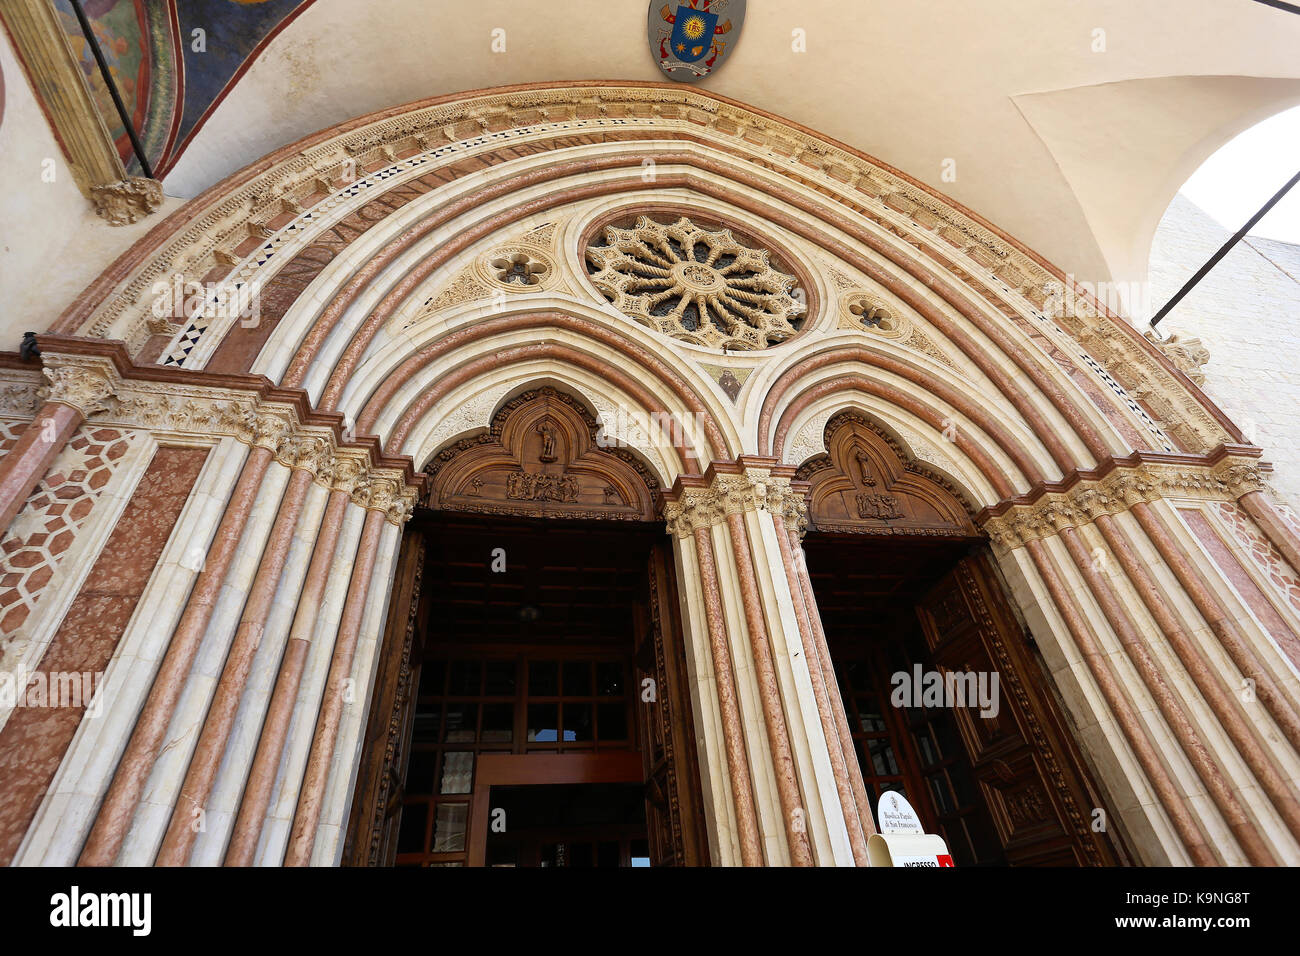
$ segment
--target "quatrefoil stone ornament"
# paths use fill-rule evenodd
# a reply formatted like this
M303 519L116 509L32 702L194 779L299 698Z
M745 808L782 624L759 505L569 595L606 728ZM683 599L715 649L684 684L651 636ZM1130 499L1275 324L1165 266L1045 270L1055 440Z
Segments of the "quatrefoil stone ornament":
M516 284L524 286L537 286L550 269L546 264L522 252L517 252L496 257L489 261L497 279L504 284Z

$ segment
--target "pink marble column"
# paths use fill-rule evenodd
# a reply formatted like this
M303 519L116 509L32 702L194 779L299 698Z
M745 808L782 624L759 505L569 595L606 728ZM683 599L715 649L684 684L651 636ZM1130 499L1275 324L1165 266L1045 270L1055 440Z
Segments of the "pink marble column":
M85 419L81 411L71 405L55 401L46 401L33 421L26 426L14 447L0 461L0 532L8 528L47 471L55 458Z
M350 497L348 492L336 490L330 496L312 558L298 601L297 611L263 727L225 859L226 866L246 866L252 864L263 826L287 737L316 621Z
M116 859L180 698L246 524L272 457L270 450L259 446L250 452L180 620L170 642L148 696L79 859L79 866L110 866Z
M752 776L745 749L743 730L735 684L728 632L721 600L717 568L710 528L697 526L693 532L695 547L700 570L708 631L723 730L729 778L736 814L741 857L743 866L763 866L760 831L754 802Z
M782 516L774 513L772 517L795 610L802 644L839 799L855 863L859 866L870 866L866 841L846 764L839 728L835 719L827 687L828 679L824 672L803 590L799 578L803 571L796 567L793 545L798 534L787 530Z
M772 755L778 793L792 864L796 866L810 866L814 864L805 826L798 826L805 812L800 797L794 759L785 718L754 568L749 539L741 512L730 512L726 517L739 579L743 606L767 735Z
M802 590L815 640L818 661L824 674L830 702L836 722L841 747L854 796L859 821L866 838L876 833L870 802L853 742L851 729L835 675L833 664L808 571L804 552L797 532L788 529L792 551L795 555L797 579Z
M1076 528L1065 528L1060 533L1060 537L1119 640L1122 647L1157 706L1185 755L1253 866L1276 866L1277 861L1236 797L1231 786L1196 731L1162 674L1129 612L1124 608L1109 582L1099 571L1090 552Z
M304 500L313 479L312 473L304 469L294 469L245 604L244 610L189 766L168 827L155 862L160 866L184 866L187 862L198 832L192 825L192 810L205 806L211 794L256 653L261 643L266 619L296 531Z
M1293 747L1300 748L1300 718L1288 698L1277 685L1237 627L1174 539L1162 520L1147 503L1137 503L1132 506L1131 512L1208 624L1219 642L1242 675L1254 681L1257 698L1276 722L1284 735Z
M288 866L309 866L324 802L326 787L342 718L345 694L345 683L350 677L373 572L385 520L381 512L369 511L366 517L346 598L325 691L301 788L284 864Z
M1238 699L1215 674L1172 610L1164 594L1134 550L1125 534L1110 515L1102 515L1095 519L1096 526L1163 634L1237 749L1294 836L1300 839L1300 803L1292 789L1259 740L1253 735L1251 726L1242 714Z
M1114 675L1105 665L1104 657L1093 636L1091 629L1059 575L1043 542L1034 539L1025 546L1052 600L1053 605L1064 621L1122 733L1132 750L1194 864L1200 866L1218 866L1219 862L1201 832L1190 809L1161 761L1160 757Z

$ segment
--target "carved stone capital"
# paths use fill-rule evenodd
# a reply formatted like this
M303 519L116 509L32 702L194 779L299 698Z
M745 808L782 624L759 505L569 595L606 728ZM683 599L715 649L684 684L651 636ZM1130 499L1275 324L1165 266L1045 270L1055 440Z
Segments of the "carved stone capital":
M714 490L710 489L687 489L675 500L665 501L663 513L669 533L681 538L692 537L697 529L711 527L724 519L725 513Z
M691 536L697 528L708 528L725 520L728 515L752 511L764 511L781 516L788 526L802 535L808 525L808 510L804 492L793 489L789 478L775 476L762 469L750 468L740 474L717 474L708 487L680 489L676 498L666 501L663 512L670 533L683 537Z
M1270 491L1265 472L1256 460L1237 456L1229 456L1213 465L1185 465L1166 463L1148 463L1118 470L1101 479L1084 481L1067 491L1047 493L1032 504L1016 505L1002 514L990 518L982 525L997 546L1007 550L1018 548L1031 541L1052 536L1065 528L1086 525L1104 515L1115 515L1129 510L1134 504L1168 498L1233 501L1252 491Z
M380 464L363 445L341 443L341 436L331 425L301 421L295 404L265 400L256 392L171 382L139 381L119 375L113 362L107 358L46 351L42 357L44 368L0 369L0 411L22 419L35 415L40 400L62 402L103 423L148 431L171 440L193 441L229 437L247 445L267 448L282 466L310 472L315 482L332 491L345 491L360 507L383 512L387 521L400 525L411 517L418 495L418 485L407 483L407 472L389 463Z
M97 214L111 225L119 226L132 224L156 210L163 202L162 184L155 180L139 177L130 177L116 182L94 185L89 189Z
M74 407L87 419L96 414L110 410L110 402L116 394L117 373L111 362L91 360L74 360L68 364L62 364L68 357L47 354L42 372L46 383L37 390L38 399L48 402L57 402Z

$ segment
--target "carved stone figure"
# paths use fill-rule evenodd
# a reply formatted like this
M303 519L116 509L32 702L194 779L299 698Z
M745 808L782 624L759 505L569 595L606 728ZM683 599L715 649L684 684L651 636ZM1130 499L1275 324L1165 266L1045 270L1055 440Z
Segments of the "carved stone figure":
M859 494L856 499L859 517L886 520L902 518L898 500L895 496L884 494Z
M871 475L870 459L866 452L859 448L855 454L863 484L867 487L874 487L877 483L875 478Z
M557 461L556 449L557 441L557 431L550 423L544 421L537 425L536 431L542 438L542 448L539 460L544 463L552 463Z

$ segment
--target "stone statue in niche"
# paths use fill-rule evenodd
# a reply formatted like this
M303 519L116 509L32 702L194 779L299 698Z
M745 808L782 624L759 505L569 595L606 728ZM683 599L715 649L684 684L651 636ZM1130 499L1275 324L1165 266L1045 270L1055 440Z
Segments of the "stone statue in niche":
M864 450L858 449L855 454L863 484L867 487L874 487L877 482L871 473L869 456Z
M542 438L542 448L539 460L543 463L552 463L558 460L556 452L557 440L557 431L549 422L543 421L536 426L536 431Z

